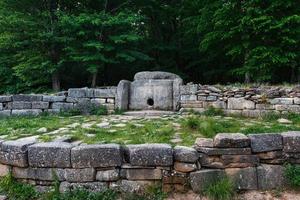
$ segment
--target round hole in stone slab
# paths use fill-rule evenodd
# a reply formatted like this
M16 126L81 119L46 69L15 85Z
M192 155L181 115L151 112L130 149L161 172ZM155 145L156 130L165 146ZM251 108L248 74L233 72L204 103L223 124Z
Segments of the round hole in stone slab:
M153 106L154 104L154 100L152 98L148 98L147 103L149 106Z

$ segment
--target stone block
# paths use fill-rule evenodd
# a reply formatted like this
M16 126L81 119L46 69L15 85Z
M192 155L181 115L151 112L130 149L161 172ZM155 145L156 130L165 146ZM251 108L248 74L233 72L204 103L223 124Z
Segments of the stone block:
M88 89L86 88L72 88L68 90L68 97L78 98L82 98L87 97L87 93Z
M228 110L224 110L224 114L227 116L242 116L242 110L234 110L230 109Z
M225 148L238 148L249 147L250 145L250 139L246 136L244 134L238 133L218 133L214 138L214 147Z
M32 107L32 106L31 102L17 101L16 102L12 102L12 109L20 110L21 109L31 109Z
M174 169L179 172L188 173L194 171L198 170L197 169L197 165L193 163L176 162L175 162L174 165Z
M215 148L199 147L195 147L198 152L204 153L208 155L250 155L251 153L251 148Z
M269 190L273 189L282 188L285 186L286 186L286 181L284 173L284 167L280 165L270 165L262 164L261 166L257 167L257 176L259 177L258 180L258 189L263 190Z
M19 94L17 95L13 95L12 97L12 101L16 102L17 101L25 101L29 102L36 101L42 101L43 96L41 95L27 95Z
M256 118L264 116L267 111L264 112L263 110L242 110L242 116L250 118Z
M261 110L275 110L275 106L271 104L256 104L256 109Z
M100 98L94 98L96 99L91 99L91 103L97 106L98 106L102 105L106 103L106 99Z
M173 80L172 88L173 90L173 109L174 111L178 111L180 108L180 86L184 85L183 84L183 80L181 78L177 78Z
M92 192L100 192L104 191L108 189L107 183L101 182L94 182L80 183L76 183L62 182L60 185L59 190L62 194L63 193L74 190L83 189Z
M269 134L265 133L267 134L251 134L247 136L250 138L252 151L256 153L263 152L278 150L282 150L283 149L282 140L282 136L279 134Z
M27 157L28 153L28 146L32 145L34 143L31 141L6 141L8 142L3 142L1 145L0 157L0 161L3 165L4 164L21 167L27 167L28 165L28 161Z
M12 96L0 96L0 101L1 103L8 102L12 101Z
M95 178L96 172L94 168L87 168L83 169L65 169L65 175L66 181L71 182L91 182L95 181Z
M200 161L201 167L217 169L223 169L225 168L223 163L220 157L221 156L209 156L205 154L200 154Z
M11 167L7 165L0 164L0 177L3 177L9 174L10 172Z
M95 168L104 167L114 167L121 166L122 164L122 153L121 148L119 145L113 144L105 144L101 145L86 145L74 147L71 152L71 157L72 167L75 168L87 168L91 167Z
M139 145L128 145L126 149L126 152L128 161L131 165L144 166L172 166L173 164L173 151L171 146L166 144L143 144Z
M253 101L247 100L243 98L228 98L228 103L227 101L228 109L237 110L249 109L250 110L255 109L255 103Z
M300 105L300 98L299 97L295 97L293 100L294 104ZM1 99L1 98L0 97L0 99Z
M71 167L71 151L72 145L68 143L62 142L51 142L47 143L40 143L33 145L28 148L28 153L29 165L33 167L51 167L64 168Z
M122 176L126 177L127 180L161 180L162 178L162 170L160 169L122 169L121 171Z
M46 102L63 102L67 99L66 98L65 96L58 96L48 95L44 95L43 97L43 101Z
M20 110L13 110L11 111L11 115L16 116L36 116L41 114L42 112L42 110L40 109L24 109Z
M128 110L129 102L129 91L131 82L126 80L121 80L118 85L117 87L116 98L116 107L122 110Z
M3 110L5 111L0 111L0 117L7 117L11 116L11 110Z
M113 183L110 185L110 189L112 189L123 192L124 193L144 193L149 187L154 186L158 183L154 181L141 181L134 180L136 181L130 180L122 180L115 183Z
M115 98L116 96L117 90L118 89L114 87L112 88L94 89L94 97L97 98Z
M195 149L187 147L181 146L176 146L174 149L174 160L182 162L190 163L194 163L198 160L199 156L198 152Z
M212 148L213 146L213 139L209 138L197 138L195 142L195 146L198 147L208 147Z
M283 141L283 151L289 153L299 153L300 151L300 132L298 131L292 131L288 132L282 133Z
M221 158L225 168L238 168L253 167L257 166L259 162L259 158L255 155L222 155Z
M40 101L41 102L32 102L32 109L48 109L49 107L49 103L48 102L44 102Z
M72 109L74 108L74 104L72 103L64 103L57 102L53 103L51 108L54 109L65 110Z
M64 169L46 168L30 168L32 167L27 168L13 167L12 172L12 176L17 179L29 179L34 180L49 181L53 181L57 178L60 181L64 181L65 179L65 173Z
M180 100L184 102L185 101L197 101L197 95L181 95Z
M273 105L277 104L288 105L292 105L293 103L293 98L275 98L270 100L270 104L274 104Z
M255 167L249 167L247 168L241 168L243 169L237 168L231 168L225 169L225 172L227 176L232 182L238 190L257 190L258 186L257 185L258 180L257 179L257 172Z
M283 156L283 155L282 151L271 151L267 152L264 152L256 154L260 159L264 160L275 159L282 158Z
M190 173L190 184L192 188L193 191L197 193L201 193L202 192L210 185L225 177L225 173L223 170L215 169L207 169L203 170Z
M196 94L198 90L198 85L196 84L193 84L189 85L181 85L180 88L180 94L183 95L187 95Z
M120 170L118 169L111 169L109 170L97 171L96 178L96 180L103 182L108 182L115 181L119 180L120 176Z

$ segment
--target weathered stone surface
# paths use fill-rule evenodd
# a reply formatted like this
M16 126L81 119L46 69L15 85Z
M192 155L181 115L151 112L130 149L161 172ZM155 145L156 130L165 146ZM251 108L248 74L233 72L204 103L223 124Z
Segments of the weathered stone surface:
M282 136L279 134L251 134L247 136L250 138L252 151L256 153L263 152L278 150L280 150L283 148L282 143Z
M275 99L271 99L270 102L272 104L279 104L288 105L292 105L293 103L293 98L273 98Z
M141 80L158 79L179 79L181 78L177 75L172 73L159 71L146 71L142 72L139 72L135 74L134 79L135 80Z
M162 179L162 170L160 169L122 169L121 172L122 176L126 177L127 180L158 180Z
M242 116L242 110L234 110L230 109L228 110L224 110L224 114L228 116Z
M113 169L109 170L97 171L96 178L96 180L101 181L107 182L116 181L120 178L120 170L118 169Z
M174 164L174 168L176 171L186 173L191 172L197 170L197 165L193 163L176 162L175 162Z
M223 163L220 157L221 156L209 156L205 154L200 154L200 161L201 167L211 168L216 169L221 169L225 168Z
M122 162L122 154L120 146L115 144L106 144L102 145L86 145L82 146L74 147L71 152L71 156L72 164L73 168L87 168L91 167L95 168L100 167L114 167L121 166Z
M114 98L116 97L117 89L116 87L112 87L112 88L94 89L94 97L103 98Z
M174 111L178 111L180 108L180 86L183 85L183 80L180 78L176 79L174 79L173 82L173 109Z
M71 109L75 106L74 105L73 103L64 103L56 102L52 104L52 109L56 109L65 110Z
M115 183L113 183L110 185L110 189L112 189L120 191L126 193L143 193L150 187L155 185L157 183L154 181L138 181L126 180L122 180Z
M256 118L264 116L268 111L262 110L242 110L242 116L252 118Z
M88 89L86 88L72 88L68 90L68 97L80 98L87 97L87 93Z
M270 104L256 104L256 109L263 110L275 110L275 106Z
M56 177L57 177L59 181L64 181L65 179L65 172L63 169L47 168L30 168L32 167L27 168L13 167L12 174L14 178L21 179L41 180L44 181L54 181Z
M288 132L282 133L283 141L283 150L284 152L293 153L300 152L300 132L298 131L292 131Z
M0 111L0 117L9 117L11 114L11 110L3 110L5 111Z
M58 96L48 95L44 95L43 97L43 101L46 102L63 102L67 99L66 98L65 96Z
M27 150L29 145L31 145L34 143L31 141L6 141L8 142L3 142L1 145L0 157L0 161L3 165L4 164L21 167L27 167L28 165L27 155L28 151Z
M5 102L9 102L12 101L12 96L0 96L0 101L1 103Z
M218 133L214 138L214 145L215 147L224 148L236 148L249 147L250 145L250 139L246 136L244 134L238 133Z
M41 102L32 102L32 109L48 109L49 107L49 103L48 102L44 102L40 101Z
M197 151L195 149L187 147L181 146L176 146L174 149L174 160L182 162L191 163L193 163L197 161L199 157L199 155Z
M3 177L9 174L10 170L10 166L6 165L0 164L0 177Z
M66 181L71 182L93 182L95 179L96 172L94 168L86 168L84 169L65 169L65 175Z
M18 109L16 110L21 109L31 109L32 107L32 106L31 102L19 101L15 101L17 102L12 102L12 109Z
M193 191L199 193L204 191L208 186L222 178L225 177L225 173L223 170L213 169L207 169L203 170L190 173L190 184L192 188Z
M195 142L195 146L198 147L208 147L212 148L213 146L213 139L209 138L197 138Z
M193 84L191 85L181 85L180 88L180 94L183 95L187 95L196 94L196 93L198 90L198 86L197 84Z
M67 192L73 190L79 189L83 189L92 192L99 192L107 190L108 186L107 187L107 183L100 182L96 182L80 183L76 183L62 182L59 189L61 193Z
M253 167L259 164L259 158L255 155L222 155L221 158L223 162L225 167L232 168L238 167L237 168Z
M16 116L36 116L42 113L42 110L40 109L24 109L20 110L12 110L11 115Z
M284 187L286 184L286 182L284 174L284 167L279 165L268 165L264 164L258 167L257 166L258 185L258 189L263 190L269 190L273 189L280 188Z
M173 165L173 151L171 146L166 144L143 144L139 145L128 145L126 151L128 158L128 160L131 165L146 166L169 166Z
M264 160L273 159L277 159L282 157L283 155L282 151L271 151L267 152L264 152L256 154L259 158Z
M12 99L15 103L15 101L26 101L30 102L35 101L42 101L42 95L26 95L21 94L17 95L14 95L13 94Z
M71 167L71 160L70 158L72 145L68 143L62 142L50 142L48 143L40 143L33 145L28 148L28 153L29 165L33 167L53 167L64 168Z
M98 106L102 105L106 103L106 99L100 98L94 98L96 99L91 99L91 103L97 106Z
M237 110L250 109L248 110L252 109L255 109L255 103L253 101L247 100L243 98L228 98L228 104L227 102L228 108L228 109Z
M257 175L256 168L252 167L247 167L249 168L241 168L243 169L237 168L231 168L225 169L226 174L228 178L232 181L236 188L236 189L241 190L257 190L258 186L257 185Z
M197 95L181 95L180 99L182 103L183 102L184 103L186 101L197 101Z
M251 148L215 148L199 147L195 147L198 152L204 153L208 155L247 155L251 154Z

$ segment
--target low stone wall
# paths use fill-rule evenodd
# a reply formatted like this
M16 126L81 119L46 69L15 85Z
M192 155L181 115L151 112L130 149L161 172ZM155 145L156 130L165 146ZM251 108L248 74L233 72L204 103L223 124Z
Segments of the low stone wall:
M201 112L210 107L219 108L224 110L225 114L242 115L248 117L258 117L270 112L281 113L286 113L291 112L296 113L300 113L300 87L296 87L292 88L284 87L265 86L248 88L234 87L227 87L215 86L192 84L185 85L182 85L180 89L180 99L182 111L192 110Z
M61 92L55 95L38 95L40 94L24 95L22 94L16 95L0 96L0 116L8 116L15 115L13 116L28 115L37 115L43 112L57 113L63 110L68 110L76 108L85 108L91 105L101 106L100 105L106 106L109 111L115 110L115 102L116 90L115 86L110 88L90 89L86 88L70 89L65 92Z
M55 179L60 182L60 191L65 191L80 187L93 191L99 191L109 188L127 192L143 192L148 186L160 184L164 191L179 191L183 192L191 188L194 192L201 192L210 184L223 177L228 176L234 183L236 188L240 190L265 190L284 187L287 183L284 174L283 163L300 164L300 132L288 132L280 134L260 134L246 136L242 134L219 134L213 139L198 138L193 148L178 146L173 148L166 144L147 144L122 146L115 144L80 145L73 143L60 142L40 143L33 141L1 141L0 146L0 175L4 176L11 171L13 177L21 181L36 185L37 189L44 191L54 184Z

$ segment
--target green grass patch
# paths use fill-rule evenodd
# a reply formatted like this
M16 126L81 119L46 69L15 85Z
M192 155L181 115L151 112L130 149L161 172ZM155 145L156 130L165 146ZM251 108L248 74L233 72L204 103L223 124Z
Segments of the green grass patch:
M227 178L223 178L214 183L210 185L205 189L204 193L209 199L214 200L231 200L234 198L235 194L234 186L232 182Z
M286 164L285 167L285 175L289 183L292 187L300 187L300 166L298 166L290 164Z

